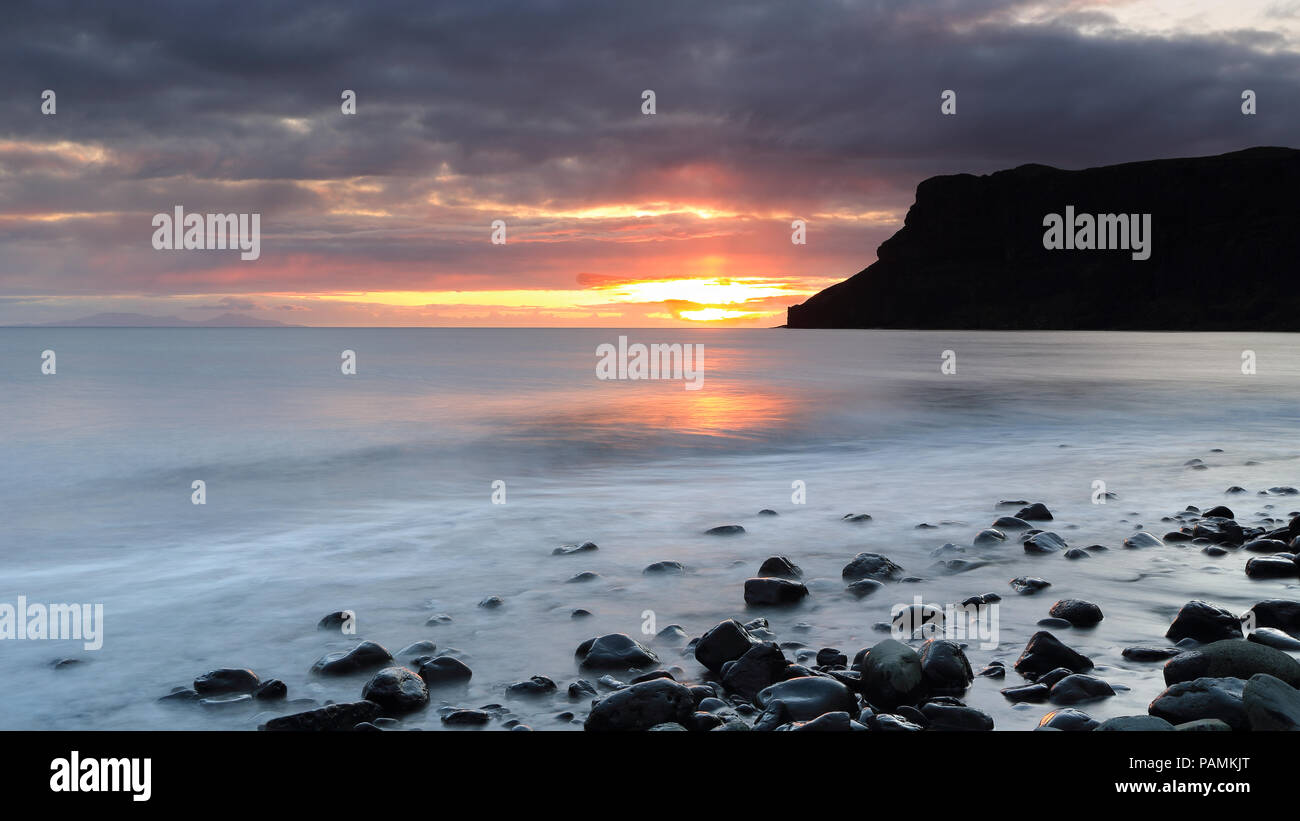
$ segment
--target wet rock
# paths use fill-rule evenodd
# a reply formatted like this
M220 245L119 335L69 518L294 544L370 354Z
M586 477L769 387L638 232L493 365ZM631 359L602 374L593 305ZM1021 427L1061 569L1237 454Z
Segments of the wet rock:
M736 524L729 524L727 525L722 525L710 528L704 531L705 535L722 536L731 536L743 534L746 532L743 526Z
M796 604L809 595L807 587L803 583L779 578L750 578L744 583L744 597L746 605L755 606L772 606Z
M1116 694L1109 683L1095 676L1077 673L1065 677L1052 686L1050 696L1052 701L1059 704L1076 704L1108 697Z
M310 669L312 673L327 675L344 675L381 668L393 661L392 655L383 647L375 642L363 641L350 650L330 653L317 660Z
M198 693L192 689L181 687L176 687L169 693L156 699L158 702L183 703L190 703L198 701L200 697Z
M259 686L259 677L251 670L240 668L221 668L206 673L196 678L193 683L194 690L201 695L216 695L232 693L251 693Z
M454 709L441 716L442 723L453 726L479 726L487 724L491 721L492 714L484 710L472 709Z
M278 679L271 679L259 684L253 694L254 699L266 701L285 699L287 695L287 687L284 682Z
M1063 618L1051 617L1045 617L1037 621L1036 625L1048 630L1057 629L1068 629L1075 626Z
M339 610L326 615L319 620L317 626L317 630L342 630L344 626L355 622L355 612L348 610Z
M992 662L977 674L979 677L983 677L997 679L1004 679L1006 674L1005 666L1000 662Z
M974 537L973 544L977 547L982 547L997 546L1006 542L1007 538L1006 534L999 530L991 528L982 530Z
M421 640L408 645L400 650L397 655L398 658L409 658L424 655L431 655L436 652L437 646L435 642L428 640Z
M1134 715L1110 718L1102 722L1094 731L1174 731L1174 726L1162 718L1150 715Z
M685 575L685 567L680 562L672 560L666 560L653 563L644 568L642 572L645 575Z
M472 676L472 671L468 666L458 659L448 656L442 656L433 659L421 665L419 669L419 676L429 685L460 683L469 681Z
M925 682L921 659L910 647L894 639L887 639L870 648L861 664L862 689L867 699L875 707L889 711L900 705L915 704L924 694Z
M393 715L411 712L425 706L428 702L429 697L427 685L419 675L405 667L388 667L376 673L364 686L362 694L364 699L378 703L386 715Z
M1052 616L1064 619L1076 627L1086 628L1094 626L1102 621L1103 617L1102 611L1097 604L1085 600L1071 599L1064 599L1056 602L1049 611Z
M1233 728L1220 719L1200 719L1179 724L1174 726L1175 731L1189 732L1203 732L1207 731L1216 732L1231 732Z
M600 578L600 574L590 571L584 571L579 573L578 573L566 580L566 583L581 583L595 581Z
M770 641L751 646L738 660L726 664L722 679L723 686L730 692L752 701L762 690L783 678L789 663L778 646Z
M790 726L790 731L809 732L837 732L866 731L866 727L853 720L848 712L829 712L809 721L796 722Z
M1253 616L1257 627L1270 627L1279 629L1293 636L1300 637L1300 601L1276 599L1257 602L1249 611Z
M853 582L863 579L872 579L878 581L891 581L897 579L905 569L883 555L867 552L858 553L842 570L842 579L847 582Z
M1279 553L1288 550L1287 543L1276 539L1266 538L1260 538L1247 541L1242 547L1243 550L1255 553Z
M1013 590L1022 595L1032 595L1052 585L1042 578L1022 576L1012 579L1009 583Z
M1039 521L1049 521L1054 518L1048 508L1043 503L1034 503L1023 508L1017 512L1016 517L1024 521L1030 522Z
M1184 651L1180 648L1170 647L1153 647L1137 646L1127 648L1121 652L1124 657L1134 661L1147 662L1163 661L1173 657Z
M1294 578L1300 576L1300 566L1293 559L1280 556L1257 556L1248 560L1245 566L1245 573L1249 578L1260 579Z
M1182 607L1165 635L1170 639L1176 641L1185 638L1191 638L1199 642L1207 643L1223 639L1233 639L1242 638L1242 629L1240 621L1237 617L1225 609L1216 607L1203 601L1193 600Z
M1138 531L1123 541L1123 546L1128 549L1138 549L1156 547L1163 547L1164 543L1157 537L1146 531Z
M656 679L618 690L595 701L583 727L588 731L630 731L645 730L660 724L669 723L686 724L694 711L694 700L690 690L685 686L668 679Z
M694 649L695 659L715 674L720 673L725 662L739 659L754 645L760 643L742 625L733 619L727 619L717 625L702 636Z
M1243 703L1250 729L1256 731L1300 731L1300 692L1293 686L1273 676L1262 673L1251 676L1243 688Z
M760 567L757 576L762 577L770 577L797 580L803 577L803 571L786 556L773 556L765 560Z
M1194 538L1203 538L1217 544L1236 545L1241 545L1245 541L1244 529L1232 519L1220 517L1213 517L1200 520L1194 525L1192 533Z
M924 644L919 655L921 666L922 676L929 693L936 695L961 695L970 685L974 678L971 666L960 645L955 641L943 639L931 639Z
M861 598L875 592L883 587L882 583L874 579L860 579L851 583L846 587L846 591L857 598Z
M589 541L584 543L566 544L556 548L552 551L552 555L570 555L595 551L599 549L595 543Z
M582 643L574 653L581 669L607 670L624 670L632 668L642 668L657 665L660 659L654 652L622 633L614 633L590 639Z
M381 709L380 705L367 699L356 702L333 704L321 708L270 719L259 728L266 731L341 731L350 729L359 723L372 721L380 715Z
M1079 548L1071 548L1063 554L1064 558L1072 560L1084 559L1091 558L1091 554L1087 550Z
M688 640L688 636L680 625L675 624L671 624L659 631L655 636L654 641L665 644L672 645L681 644Z
M496 609L500 607L505 603L502 597L496 595L492 595L483 599L478 603L478 607L485 609Z
M1050 711L1039 721L1039 728L1047 728L1068 731L1092 731L1100 724L1084 712L1068 707Z
M866 718L865 725L870 731L891 732L918 732L924 729L921 725L914 723L899 715L886 713L872 715Z
M1163 670L1165 683L1169 685L1205 677L1214 678L1230 677L1247 680L1255 674L1264 673L1282 680L1291 686L1300 686L1300 663L1283 651L1257 643L1235 639L1214 642L1182 653L1167 662Z
M762 516L775 516L779 515L778 512L772 509L766 508L759 511L757 515Z
M948 705L936 703L927 703L921 707L921 712L929 721L928 730L937 731L991 731L994 727L994 720L986 713L973 707Z
M853 523L861 523L873 520L870 514L860 513L851 513L843 515L842 521Z
M1300 651L1300 639L1295 638L1276 628L1262 627L1254 630L1246 637L1250 641L1281 650L1292 651Z
M822 648L817 653L815 658L816 662L819 666L848 666L848 660L847 655L834 648Z
M596 690L594 686L591 682L584 679L579 679L569 684L567 691L569 699L580 699L596 695Z
M1242 699L1245 682L1241 678L1220 678L1201 678L1172 685L1156 697L1149 706L1149 713L1167 720L1175 725L1188 721L1205 718L1218 718L1236 730L1243 729L1248 725Z
M1066 549L1067 545L1064 539L1054 532L1046 531L1041 531L1028 536L1023 543L1024 552L1032 554L1039 554L1056 552Z
M1035 683L1027 685L1004 688L999 691L1005 698L1013 703L1030 702L1042 702L1048 700L1051 689L1047 685Z
M1020 531L1032 529L1032 525L1028 522L1020 518L1009 516L1003 516L995 520L992 524L993 528L1004 532L1009 531Z
M1067 646L1049 632L1039 631L1032 636L1015 665L1015 669L1027 678L1033 679L1042 674L1061 667L1067 668L1074 672L1086 672L1094 667L1091 660Z
M857 713L857 701L847 686L833 678L821 676L802 676L773 684L759 692L756 699L757 705L765 710L777 701L782 702L788 721L809 721L826 713L843 711Z

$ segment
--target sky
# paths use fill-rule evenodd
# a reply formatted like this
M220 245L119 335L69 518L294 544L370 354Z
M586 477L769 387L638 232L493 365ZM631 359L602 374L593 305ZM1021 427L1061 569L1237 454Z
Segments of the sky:
M5 0L0 37L0 325L60 322L103 312L147 314L200 322L230 312L293 324L333 326L771 326L783 323L785 308L871 264L877 245L901 227L918 181L942 173L984 173L1032 162L1067 168L1300 143L1300 0L1124 0L871 2L451 0L412 2L21 2ZM156 249L154 218L179 206L187 213L260 214L260 256L245 261L237 251ZM1240 113L1242 90L1257 94L1257 115ZM942 91L956 91L956 115L940 113ZM356 114L342 112L343 90L356 94ZM795 219L805 224L805 243L792 243ZM504 244L491 241L496 220L505 223ZM54 114L42 112L45 90L54 91ZM654 91L654 114L643 113L645 90Z

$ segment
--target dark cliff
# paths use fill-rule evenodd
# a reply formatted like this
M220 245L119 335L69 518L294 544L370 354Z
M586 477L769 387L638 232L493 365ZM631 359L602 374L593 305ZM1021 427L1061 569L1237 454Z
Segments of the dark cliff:
M1255 148L1218 156L1147 161L1073 171L1032 164L984 176L958 175L931 178L920 183L903 227L878 248L877 261L859 273L788 309L789 328L1266 330L1300 331L1300 151L1287 148ZM1125 250L1045 250L1043 217L1072 205L1076 214L1151 214L1150 259L1136 260Z

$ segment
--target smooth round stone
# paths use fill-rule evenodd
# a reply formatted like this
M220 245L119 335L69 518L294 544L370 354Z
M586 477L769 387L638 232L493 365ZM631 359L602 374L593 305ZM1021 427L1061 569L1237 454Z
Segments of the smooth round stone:
M1176 728L1167 721L1159 717L1148 715L1135 715L1131 716L1121 716L1108 719L1102 722L1094 731L1172 731Z
M654 652L622 633L614 633L590 639L582 643L574 653L581 669L621 669L640 668L657 665L660 659Z
M1063 619L1075 627L1085 628L1092 627L1102 621L1103 615L1099 606L1092 602L1075 599L1062 599L1053 604L1049 611L1050 615L1057 618Z
M1152 534L1146 531L1138 531L1123 541L1123 546L1128 549L1138 549L1164 546L1164 542Z
M428 689L424 680L414 672L404 667L389 667L378 672L364 686L362 695L365 699L379 704L386 714L398 714L410 712L428 704Z
M1251 641L1281 650L1292 651L1300 651L1300 640L1279 629L1270 627L1260 627L1251 632L1247 638Z
M773 684L759 692L756 699L757 706L765 709L775 701L783 702L790 721L809 721L826 713L842 711L857 713L857 701L846 685L832 678L821 676L804 676Z

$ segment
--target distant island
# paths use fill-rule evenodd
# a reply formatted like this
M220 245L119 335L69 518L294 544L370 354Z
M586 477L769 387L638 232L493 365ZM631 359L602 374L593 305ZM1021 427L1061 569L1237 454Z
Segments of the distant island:
M119 312L106 312L75 319L32 324L25 327L296 327L278 321L259 318L243 314L229 312L206 320L187 320L171 316L155 316L146 314Z
M1260 147L1216 156L1145 161L1073 171L1032 164L981 176L967 174L933 177L920 183L902 228L878 247L876 263L788 309L788 328L885 328L890 329L1300 331L1300 289L1295 286L1300 263L1300 149ZM1117 244L1119 239L1146 242L1145 250ZM1123 237L1131 227L1140 235ZM1150 232L1140 237L1144 221Z

